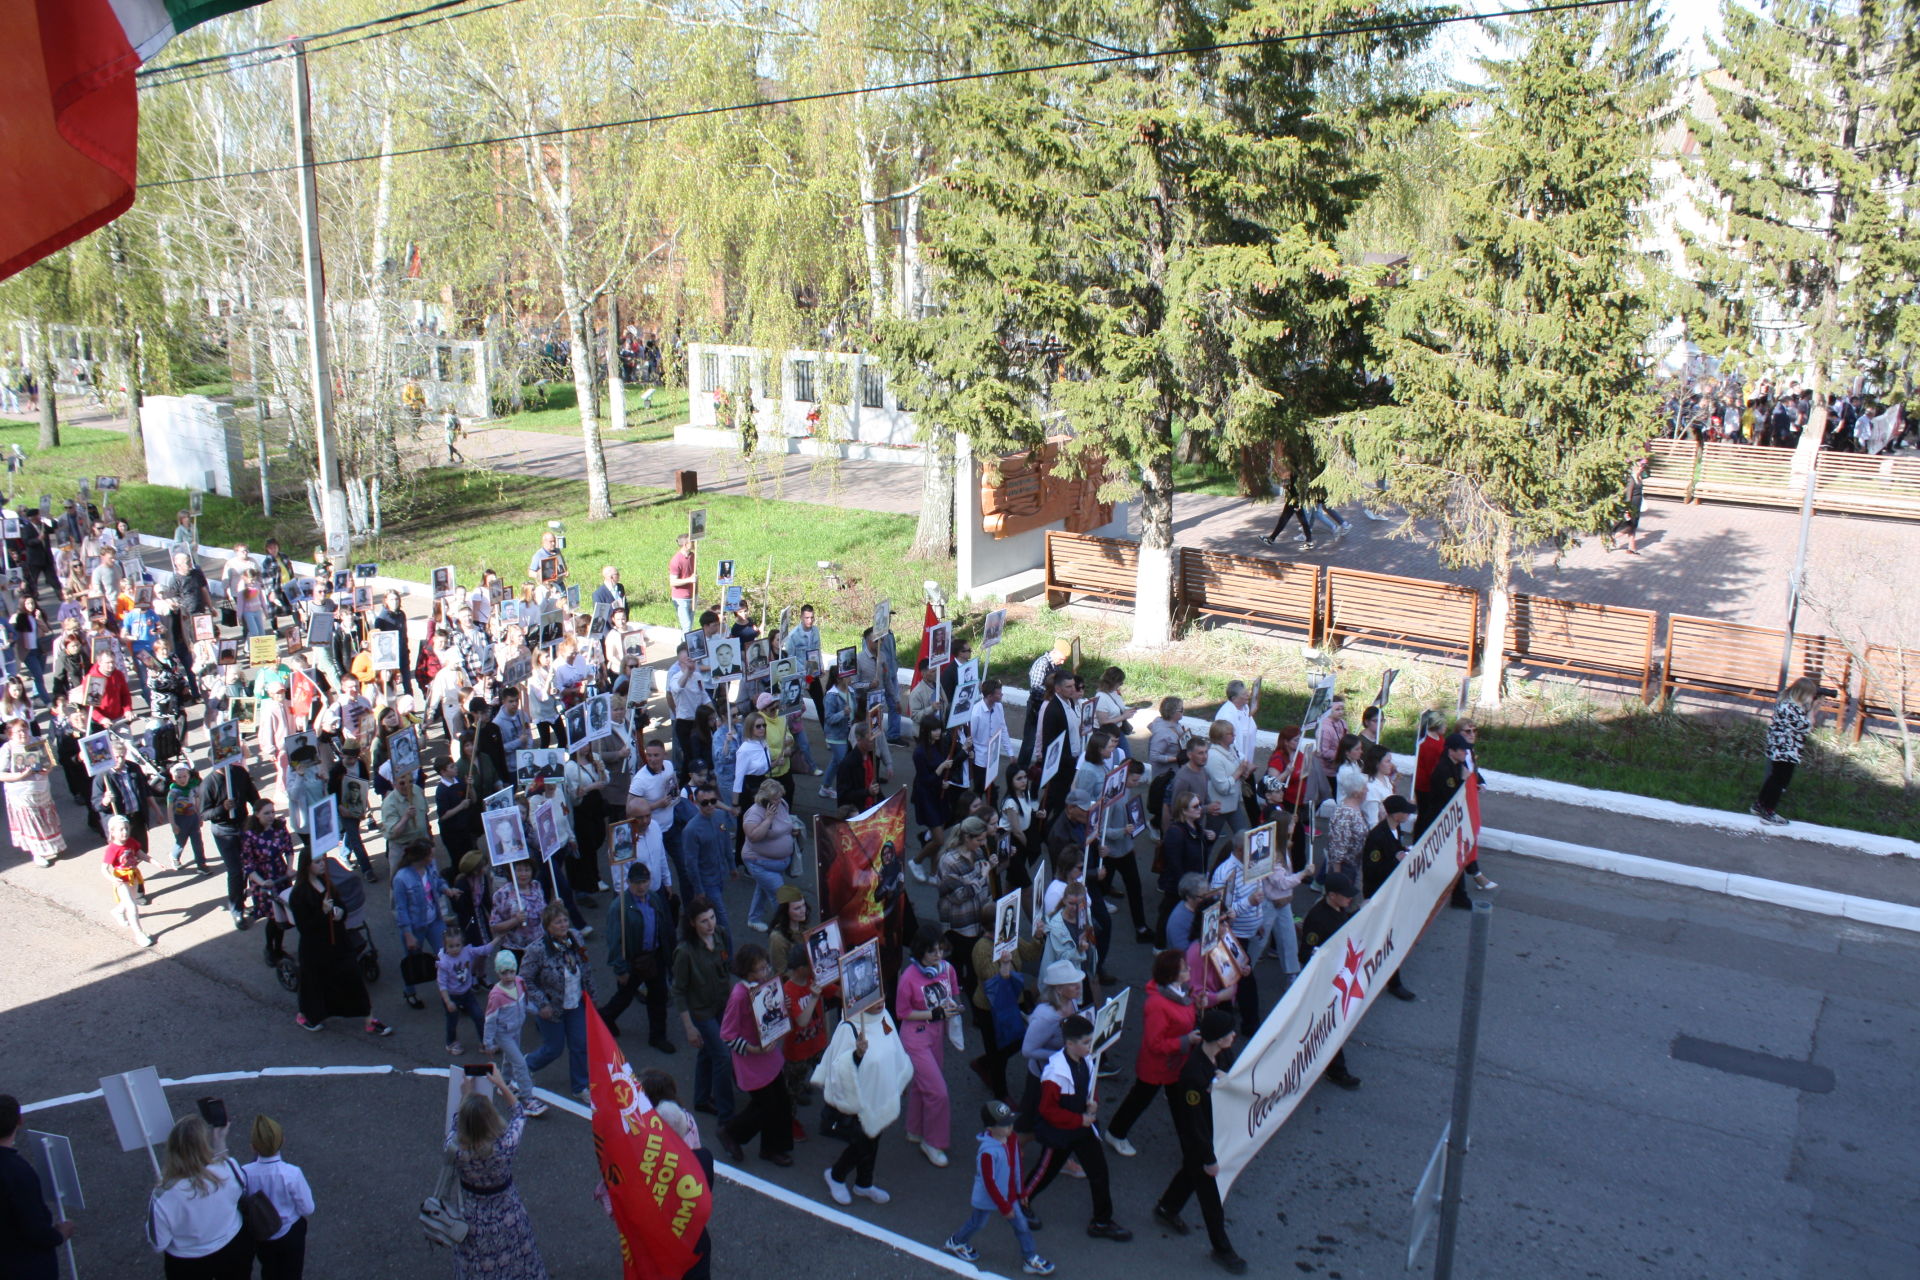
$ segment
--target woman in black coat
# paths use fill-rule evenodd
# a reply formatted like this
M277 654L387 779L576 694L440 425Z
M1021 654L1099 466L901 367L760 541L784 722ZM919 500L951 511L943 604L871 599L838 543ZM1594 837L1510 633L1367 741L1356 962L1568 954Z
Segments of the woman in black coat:
M300 976L298 1023L306 1030L319 1030L329 1017L362 1017L369 1035L390 1036L392 1029L371 1014L370 998L356 964L357 946L345 924L345 909L335 902L325 868L325 858L317 862L302 852L288 903L299 938L296 953Z

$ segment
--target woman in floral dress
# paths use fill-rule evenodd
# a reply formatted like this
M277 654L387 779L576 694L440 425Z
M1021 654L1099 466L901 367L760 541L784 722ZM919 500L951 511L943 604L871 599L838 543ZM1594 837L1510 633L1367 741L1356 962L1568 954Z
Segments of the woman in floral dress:
M49 766L46 757L31 746L29 723L16 719L7 726L8 740L0 749L0 779L3 783L9 832L15 847L30 855L38 866L50 866L67 847L49 786Z
M446 1151L461 1184L469 1233L453 1250L454 1280L546 1280L548 1273L538 1251L531 1223L514 1182L513 1164L525 1122L520 1103L496 1067L490 1074L494 1098L476 1092L472 1076L463 1081L463 1098L447 1136Z

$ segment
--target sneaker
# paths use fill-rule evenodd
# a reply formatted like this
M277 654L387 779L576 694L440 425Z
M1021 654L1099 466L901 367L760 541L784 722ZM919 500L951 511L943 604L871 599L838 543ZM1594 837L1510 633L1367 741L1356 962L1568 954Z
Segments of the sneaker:
M937 1168L946 1168L949 1163L949 1158L944 1151L926 1142L921 1142L920 1147L921 1152L932 1165Z
M582 925L578 931L583 939L592 937L595 931L593 926L589 925Z
M837 800L837 790L827 787L821 787L818 792L819 797L824 799Z
M1137 1154L1137 1150L1127 1138L1114 1134L1109 1130L1103 1132L1103 1136L1110 1147L1118 1154L1125 1157L1132 1157Z
M1051 1275L1057 1268L1049 1261L1038 1254L1023 1260L1023 1271L1027 1274L1040 1276Z
M852 1194L867 1199L873 1203L882 1205L891 1201L891 1194L876 1186L862 1187L854 1184L850 1189Z
M838 1181L834 1178L830 1168L823 1171L823 1176L828 1188L831 1197L836 1204L846 1206L851 1204L851 1195L846 1184Z
M934 882L928 875L919 862L915 861L908 861L908 867L910 875L921 884L933 884Z
M980 1258L979 1251L968 1243L962 1242L949 1237L943 1242L941 1247L946 1251L965 1261L974 1262Z
M464 1046L459 1040L448 1044L446 1048L448 1055L457 1057L464 1053Z
M296 1025L305 1030L312 1032L317 1032L323 1030L324 1021L310 1021L300 1014L296 1014Z
M593 1104L590 1089L581 1089L573 1094L573 1097L583 1105L591 1108Z
M135 936L138 945L143 948L148 948L154 945L154 938L144 933L137 933Z
M1475 876L1477 886L1484 891L1498 890L1499 884L1484 875Z
M546 1115L551 1108L545 1102L535 1097L525 1101L523 1109L528 1118L535 1118Z
M1085 1170L1076 1158L1070 1158L1062 1168L1062 1173L1067 1177L1083 1181L1087 1176Z
M393 1029L376 1018L369 1018L365 1026L366 1033L378 1037L384 1037L393 1035Z
M769 927L766 922L758 920L753 920L749 922L749 928L756 932L765 934L769 932Z

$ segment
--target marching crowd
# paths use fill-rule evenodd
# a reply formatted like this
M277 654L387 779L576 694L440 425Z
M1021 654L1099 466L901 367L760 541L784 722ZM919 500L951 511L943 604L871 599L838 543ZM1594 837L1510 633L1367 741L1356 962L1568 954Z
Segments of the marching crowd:
M971 1261L982 1225L1007 1220L1028 1273L1051 1273L1032 1236L1059 1175L1087 1183L1087 1235L1124 1243L1106 1159L1139 1155L1130 1135L1164 1092L1173 1132L1159 1152L1171 1178L1150 1209L1160 1227L1185 1236L1184 1206L1197 1202L1214 1262L1242 1272L1219 1206L1209 1088L1305 960L1372 894L1474 770L1475 728L1424 715L1410 779L1379 740L1380 706L1350 712L1339 696L1265 752L1256 747L1258 690L1235 680L1206 730L1193 733L1177 697L1141 728L1118 667L1082 674L1064 644L1021 673L1028 701L1022 730L1009 730L1003 684L986 673L997 628L901 670L887 617L834 647L810 604L770 618L700 572L698 542L683 535L665 574L681 631L659 680L617 566L576 584L560 536L548 532L514 585L486 568L469 584L436 569L429 603L371 587L374 565L303 575L274 542L207 563L185 511L154 569L110 503L83 494L57 512L7 511L7 564L16 568L0 766L12 842L42 865L77 856L52 798L55 773L86 816L114 918L144 947L150 876L220 876L234 929L259 927L263 958L295 993L297 1026L391 1035L370 996L382 945L399 949L400 999L413 1011L438 1006L448 1056L489 1062L497 1087L466 1098L446 1139L471 1228L454 1247L457 1275L545 1275L510 1166L523 1124L543 1114L536 1076L588 1103L588 1004L613 1032L641 1004L649 1053L642 1084L691 1144L789 1167L809 1130L845 1144L821 1171L832 1200L884 1205L882 1136L898 1128L917 1158L946 1169L959 1148L972 1178L969 1215L944 1246ZM885 891L884 1001L847 1013L841 981L816 977L821 913L800 806L848 819L905 788L911 813L899 877ZM206 1230L158 1238L172 1276L233 1276L231 1217L201 1215ZM1094 1035L1121 968L1145 973L1143 1031L1131 1062ZM955 1136L953 1069L962 1058L986 1095L971 1150ZM394 927L369 922L369 887L387 880ZM1023 901L1010 939L995 906L1017 890ZM773 986L786 1016L769 1022L761 996ZM689 1107L678 1099L675 1065L691 1070ZM1132 1072L1116 1106L1100 1082ZM1358 1088L1342 1055L1328 1079Z

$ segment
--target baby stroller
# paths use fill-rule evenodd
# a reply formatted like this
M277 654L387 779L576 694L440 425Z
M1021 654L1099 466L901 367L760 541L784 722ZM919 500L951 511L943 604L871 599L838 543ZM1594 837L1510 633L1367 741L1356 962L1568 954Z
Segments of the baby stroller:
M344 913L343 924L354 947L356 962L362 981L370 986L378 980L381 972L378 951L365 917L366 899L364 882L358 873L328 856L324 862L333 897ZM283 949L275 964L277 980L287 992L298 992L300 984L299 967L296 958ZM278 894L286 902L291 891L291 886Z

